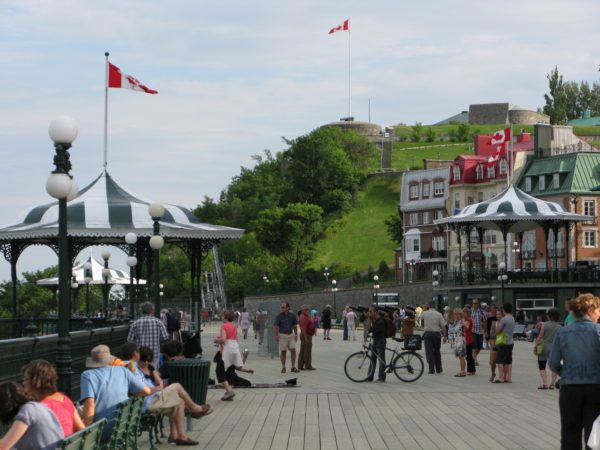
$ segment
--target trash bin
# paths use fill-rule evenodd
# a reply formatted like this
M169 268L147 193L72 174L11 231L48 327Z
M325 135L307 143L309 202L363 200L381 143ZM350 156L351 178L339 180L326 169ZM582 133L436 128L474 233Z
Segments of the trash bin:
M415 319L411 318L406 318L402 320L402 324L401 333L403 337L405 337L413 334L415 322Z
M177 382L181 384L189 394L193 401L201 406L206 403L209 374L210 374L210 361L200 358L185 359L169 361L169 383L173 383Z

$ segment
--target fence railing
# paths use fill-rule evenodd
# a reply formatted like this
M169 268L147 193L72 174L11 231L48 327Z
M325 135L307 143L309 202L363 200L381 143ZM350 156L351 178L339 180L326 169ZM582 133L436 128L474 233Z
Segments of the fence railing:
M504 284L521 283L542 283L546 282L557 283L561 282L584 283L593 283L600 282L600 268L561 268L559 269L537 269L515 270L506 272L508 278ZM474 269L470 271L465 270L462 272L445 272L440 274L440 283L448 283L456 285L475 284L497 284L501 282L498 280L499 272L496 270L487 270L483 271Z

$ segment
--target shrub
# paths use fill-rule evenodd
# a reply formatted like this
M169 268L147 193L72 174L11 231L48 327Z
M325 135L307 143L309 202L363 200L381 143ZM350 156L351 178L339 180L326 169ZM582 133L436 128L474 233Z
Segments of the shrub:
M412 142L420 142L422 138L423 127L421 123L417 122L414 126L411 127L411 138Z

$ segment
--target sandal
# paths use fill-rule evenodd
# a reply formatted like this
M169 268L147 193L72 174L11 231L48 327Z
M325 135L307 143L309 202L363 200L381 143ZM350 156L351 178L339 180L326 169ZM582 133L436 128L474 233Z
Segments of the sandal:
M541 385L540 387L539 385L537 389L540 390L547 390L548 388L548 386L546 385Z
M296 373L300 372L298 371L300 370L294 367L291 369L291 372Z
M552 385L551 385L549 386L548 387L549 390L553 390L556 388Z
M466 374L462 373L458 373L453 376L455 377L466 377Z
M281 373L286 373L286 368L285 367L281 369Z

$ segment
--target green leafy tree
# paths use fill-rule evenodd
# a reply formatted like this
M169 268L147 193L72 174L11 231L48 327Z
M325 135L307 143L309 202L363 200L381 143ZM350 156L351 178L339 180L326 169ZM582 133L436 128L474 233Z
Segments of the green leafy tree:
M425 140L428 142L434 142L436 139L436 133L432 126L428 127L426 131Z
M549 84L549 93L545 94L544 96L546 104L543 108L543 112L549 116L551 124L565 124L567 120L567 96L562 75L559 74L557 66L547 77Z
M381 280L385 280L390 278L390 275L391 271L386 261L382 260L379 265L378 268L378 275L380 279Z
M396 244L401 245L403 241L403 229L401 216L398 212L389 216L384 222L389 236Z
M415 123L411 128L411 131L410 135L412 143L413 142L421 142L422 138L423 130L423 125L419 122Z
M314 246L322 231L322 219L323 211L319 206L306 203L293 203L284 208L273 208L261 212L256 224L256 236L259 243L273 254L279 256L285 262L286 282L295 282L301 279L306 264L312 254Z
M32 272L23 272L22 279L17 282L17 290L18 312L19 316L24 317L45 317L57 311L57 301L51 289L38 285L37 281L41 279L56 277L58 272L58 266L52 266L45 269ZM11 281L0 284L0 316L5 317L10 317L12 313L12 283Z

